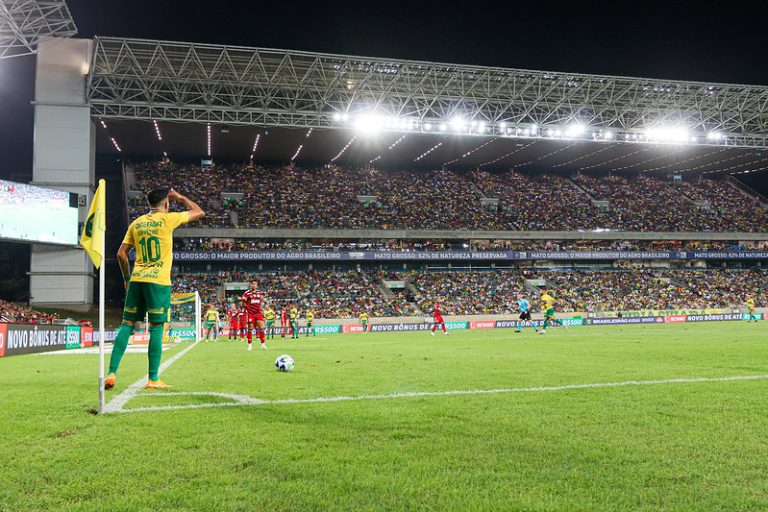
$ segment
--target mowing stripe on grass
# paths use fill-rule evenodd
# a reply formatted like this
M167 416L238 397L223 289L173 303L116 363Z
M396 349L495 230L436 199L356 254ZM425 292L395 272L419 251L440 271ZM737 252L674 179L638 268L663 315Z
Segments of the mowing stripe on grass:
M137 394L146 384L148 375L145 376L133 383L121 393L105 404L104 411L105 414L117 412L121 412L125 404ZM194 343L169 359L162 363L159 369L160 374L178 360L195 347L199 342Z
M187 396L206 395L230 398L233 402L223 402L200 404L141 407L126 409L122 407L127 401L122 402L119 408L111 409L107 412L118 412L122 413L206 408L215 407L233 407L263 405L282 405L371 400L443 396L472 395L535 392L546 392L601 388L611 388L633 386L644 386L668 384L706 383L721 382L763 380L768 379L768 375L751 375L744 376L665 379L661 380L629 381L565 385L557 386L518 388L506 388L479 390L457 390L426 392L410 392L374 395L343 396L302 399L286 399L264 400L246 396L212 392L179 392L149 393L140 396ZM131 397L138 392L139 386Z

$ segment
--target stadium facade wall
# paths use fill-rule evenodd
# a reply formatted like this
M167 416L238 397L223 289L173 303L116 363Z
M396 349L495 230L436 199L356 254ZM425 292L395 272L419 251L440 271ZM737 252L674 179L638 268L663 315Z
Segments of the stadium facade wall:
M36 72L33 183L77 193L86 197L90 204L95 184L95 129L91 120L91 111L86 99L86 79L92 52L92 40L45 38L40 41ZM93 267L85 252L79 248L33 245L30 266L30 303L34 305L53 305L62 307L88 305L93 302ZM79 222L84 222L88 209L81 206Z

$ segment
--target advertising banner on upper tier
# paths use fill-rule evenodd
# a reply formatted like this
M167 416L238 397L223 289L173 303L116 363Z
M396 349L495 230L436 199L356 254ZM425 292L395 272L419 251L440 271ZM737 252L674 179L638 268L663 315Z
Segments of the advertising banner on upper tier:
M624 260L724 259L755 260L768 259L768 252L758 251L729 252L725 251L539 251L416 251L409 252L389 251L347 252L327 251L178 251L173 253L176 261L301 261L416 261L458 260L462 261L520 260Z

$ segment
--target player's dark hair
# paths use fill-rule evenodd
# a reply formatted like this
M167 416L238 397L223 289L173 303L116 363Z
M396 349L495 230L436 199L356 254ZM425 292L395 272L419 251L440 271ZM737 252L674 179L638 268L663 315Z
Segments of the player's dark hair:
M168 197L169 192L170 188L157 188L152 190L147 193L147 199L149 206L153 207L157 207L161 205L164 200Z

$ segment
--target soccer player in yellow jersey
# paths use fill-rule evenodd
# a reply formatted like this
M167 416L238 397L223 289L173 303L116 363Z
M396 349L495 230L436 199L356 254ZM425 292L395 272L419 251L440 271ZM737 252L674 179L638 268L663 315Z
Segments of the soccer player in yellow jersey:
M311 330L313 336L316 336L313 322L314 320L314 314L311 310L307 310L305 313L305 317L307 325L306 324L307 328L306 337L310 337L309 336Z
M557 324L563 327L567 330L567 328L561 320L557 320L554 318L555 312L555 304L554 291L550 290L551 291L543 291L540 299L541 301L541 309L544 313L544 320L542 328L539 334L546 334L546 330L549 324Z
M756 322L758 321L758 317L755 311L755 301L753 297L747 297L745 301L746 306L748 311L748 317L747 321L750 322L754 320Z
M122 324L115 339L110 359L109 372L104 384L105 390L114 387L118 368L134 328L134 324L148 314L150 339L148 349L148 382L146 387L150 389L167 388L166 384L159 380L159 370L162 353L163 327L170 308L173 231L182 224L202 218L205 213L196 203L172 189L163 188L151 190L147 195L150 212L137 218L130 225L117 254L119 265L124 278L126 293ZM169 213L169 201L178 201L186 206L188 211ZM131 272L128 254L132 247L136 252L136 261Z
M206 341L212 340L217 341L216 337L216 333L218 325L220 321L219 312L215 309L213 304L210 304L209 307L203 316L205 320L204 324Z
M298 311L296 307L292 306L289 311L289 315L291 334L291 339L299 339L298 328Z
M271 307L267 307L264 311L264 316L266 323L266 334L269 338L274 339L275 330L274 326L275 320L275 312Z
M367 333L368 331L368 315L364 312L359 315L359 319L362 325L363 329L363 333Z

